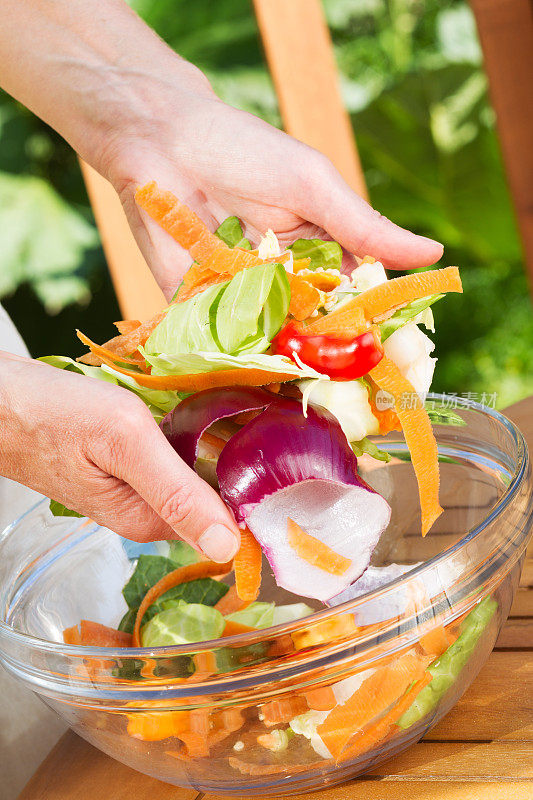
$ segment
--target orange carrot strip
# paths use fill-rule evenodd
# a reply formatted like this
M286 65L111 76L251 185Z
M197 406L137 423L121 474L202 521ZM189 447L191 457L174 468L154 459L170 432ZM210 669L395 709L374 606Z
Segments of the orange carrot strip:
M246 607L250 603L239 598L235 585L232 585L228 591L214 606L224 616L234 613L241 610Z
M368 751L373 747L381 742L389 733L392 727L412 704L416 697L420 692L432 679L431 673L426 672L421 680L417 681L405 694L397 704L387 713L376 722L363 731L347 748L342 755L342 760L356 757L361 754Z
M338 314L346 317L347 313L360 308L367 319L373 319L397 307L433 294L449 292L462 292L462 285L457 267L447 267L447 268L406 275L392 279L369 289L356 296L337 311L331 312L326 318L332 322Z
M370 375L382 390L390 393L394 398L395 409L403 429L405 440L410 452L412 463L418 482L421 510L422 536L426 534L443 510L439 502L439 480L438 449L427 412L410 382L402 375L399 369L393 361L385 356L371 371ZM409 403L403 403L402 399L409 398Z
M419 643L426 654L430 655L434 658L441 656L455 641L457 637L451 632L446 630L441 624L426 633L420 638Z
M171 192L160 190L155 182L151 182L136 190L135 198L138 205L142 208L183 247L188 250L193 258L202 267L219 273L226 272L233 276L240 270L263 262L257 256L239 248L230 248L214 234L210 232L204 222L191 210L179 201Z
M142 323L138 320L121 320L114 323L115 326L121 335L125 335L137 329Z
M288 722L296 716L308 711L308 705L303 695L293 695L270 701L261 707L261 712L264 717L264 724L269 727L282 723Z
M300 278L312 286L321 291L328 292L339 286L341 279L339 275L338 275L318 271L303 275L299 275Z
M241 546L234 560L235 577L237 594L240 599L247 602L252 602L256 600L259 594L261 582L262 554L261 548L252 533L246 527L241 533Z
M257 630L256 628L231 620L227 620L224 629L222 633L222 637L228 637L250 632Z
M294 380L295 376L289 373L277 373L270 371L253 368L249 369L232 369L216 371L208 373L197 373L185 375L179 375L161 376L145 374L124 368L117 365L116 361L121 359L114 354L110 355L106 349L88 339L83 333L77 331L78 338L88 346L94 354L100 358L102 363L106 363L118 372L134 378L140 386L156 389L196 392L209 388L235 386L261 386L277 381L285 381Z
M318 290L298 275L287 273L291 292L289 308L289 313L298 320L301 321L308 318L316 309L320 300L320 294Z
M203 283L207 280L209 280L217 274L210 269L207 269L195 262L193 262L183 277L183 282L186 287L192 287Z
M308 257L304 258L298 259L293 260L293 272L296 274L302 270L310 268L311 259Z
M371 387L369 395L369 401L373 415L377 418L379 425L379 434L384 435L394 430L399 431L403 430L397 414L394 408L378 409L375 400L376 394L379 388L369 375L367 379Z
M337 703L335 694L331 686L326 686L306 691L304 695L310 709L318 711L322 711L331 710L335 707Z
M72 645L81 645L81 635L80 630L78 625L75 625L68 628L64 629L63 634L63 639L64 643Z
M112 353L115 357L129 355L135 353L140 345L144 345L156 326L161 322L165 315L165 311L161 311L149 320L143 323L129 333L115 337L104 343L103 348ZM93 358L89 355L80 357L78 360L84 363L99 366L103 361L103 359L95 358L93 353Z
M195 680L205 680L213 674L217 674L217 662L215 653L211 651L206 651L198 653L193 656L193 660L195 667L195 671L193 675Z
M135 647L140 647L140 628L143 617L147 610L159 597L170 589L181 584L189 582L200 578L222 576L226 575L232 569L232 562L221 564L209 561L202 561L182 567L181 567L169 573L150 588L144 597L136 615L133 634L133 643Z
M177 710L162 711L132 712L127 714L128 721L127 728L127 732L131 737L145 741L159 741L170 738L179 737L187 730L189 725L188 712Z
M63 638L65 643L87 646L104 647L130 647L132 643L132 638L131 634L121 631L115 629L93 621L82 619L79 625L68 628L63 631Z
M295 551L297 555L308 563L324 571L334 575L342 575L348 570L353 561L337 553L318 539L305 532L299 525L290 518L287 521L288 535L288 542L291 548Z
M377 669L343 705L338 705L318 727L317 731L334 758L338 759L347 743L355 733L369 723L373 718L382 713L405 693L413 681L421 679L430 660L410 651L387 666Z
M99 345L100 352L100 356L99 360L100 364L104 362L104 357L115 362L117 361L121 363L129 364L135 366L139 366L140 360L140 356L137 357L125 355L120 355L103 345ZM77 330L76 332L78 336L84 343L87 343L83 337L86 336ZM78 360L83 363L88 363L89 359L85 356L81 356Z
M184 284L180 287L177 296L177 302L184 302L211 287L230 280L232 276L225 273L217 274L210 272L212 277L206 279L204 282L195 284L189 287Z
M340 308L338 312L328 314L317 319L306 326L305 332L311 335L326 334L334 336L355 336L366 331L368 327L362 308L355 308L345 313Z
M209 748L206 736L205 734L194 731L182 731L177 736L186 746L188 755L192 758L201 758L209 756Z

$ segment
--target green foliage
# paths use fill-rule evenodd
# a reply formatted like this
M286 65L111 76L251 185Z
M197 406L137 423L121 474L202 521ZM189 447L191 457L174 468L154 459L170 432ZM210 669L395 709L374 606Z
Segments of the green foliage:
M340 246L337 242L329 241L325 241L318 239L298 239L292 244L290 248L293 252L294 258L299 259L310 258L310 269L340 269L342 265L342 250Z
M473 18L465 0L323 0L335 47L344 98L352 119L373 204L399 224L443 241L446 248L443 262L460 265L466 294L449 298L435 310L438 361L434 384L436 390L454 392L497 392L500 407L533 391L533 320L520 248L502 165ZM68 303L84 301L90 288L104 287L87 311L63 312L57 321L62 345L48 343L43 313L23 288L7 303L35 352L65 352L65 341L76 351L71 331L77 320L95 339L105 323L118 316L111 308L111 292L100 250L94 247L94 227L75 158L60 137L5 95L0 98L0 246L11 255L3 264L0 293L10 292L23 283L31 285L51 312ZM234 0L195 0L131 0L131 4L175 49L205 72L219 95L229 103L280 125L279 110L263 56L251 3ZM5 192L17 186L15 209L6 206ZM88 328L78 320L85 312L92 323Z
M136 613L147 591L165 576L177 568L176 560L162 556L148 555L141 555L138 560L134 572L124 587L122 592L129 609L121 620L119 628L127 632L132 632ZM182 600L187 603L200 604L214 606L228 591L229 586L211 578L201 578L184 583L170 589L154 602L147 611L144 617L144 622L148 621L156 614L163 610L167 602ZM177 551L173 550L173 557L177 558ZM184 551L179 556L183 559Z
M75 511L67 508L67 507L58 501L50 500L49 507L51 512L53 516L60 517L73 517L82 518L82 515Z

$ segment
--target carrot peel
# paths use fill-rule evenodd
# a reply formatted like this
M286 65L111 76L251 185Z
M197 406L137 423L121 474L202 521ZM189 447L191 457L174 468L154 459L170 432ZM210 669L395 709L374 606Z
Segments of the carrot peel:
M241 533L241 546L234 560L236 589L237 595L241 600L248 603L256 600L259 594L261 582L262 552L259 544L251 532L246 527Z
M163 594L173 587L201 578L224 576L232 569L232 561L222 564L209 561L203 561L181 567L169 573L152 586L144 597L138 610L135 621L133 635L133 646L140 647L140 629L143 617L150 606Z
M287 524L288 533L287 531L288 542L291 548L295 551L297 555L308 563L334 575L342 575L348 570L352 563L351 560L337 553L321 541L307 533L295 522L288 517Z
M438 451L430 420L421 400L411 384L402 374L393 361L385 356L370 372L371 377L380 388L393 396L395 409L401 424L406 443L410 451L412 464L418 481L421 510L422 534L425 535L443 511L439 501L439 482ZM409 397L409 403L404 402L405 397Z

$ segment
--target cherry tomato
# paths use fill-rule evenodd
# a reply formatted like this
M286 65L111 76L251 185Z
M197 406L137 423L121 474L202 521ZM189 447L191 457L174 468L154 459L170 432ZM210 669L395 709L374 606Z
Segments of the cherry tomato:
M352 339L330 336L326 334L309 335L297 328L293 323L288 323L272 341L272 353L287 356L294 360L293 352L307 365L335 380L353 380L367 374L383 357L383 349L376 330L372 328Z

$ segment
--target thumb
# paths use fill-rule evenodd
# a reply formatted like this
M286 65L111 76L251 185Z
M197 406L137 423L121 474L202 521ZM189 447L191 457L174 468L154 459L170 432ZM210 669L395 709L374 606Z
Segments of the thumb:
M114 470L114 474L130 485L162 519L174 533L176 537L185 540L211 560L222 563L232 559L240 547L240 535L236 524L231 514L215 491L181 460L158 427L150 419L139 436L129 437L124 448L126 452Z
M415 234L395 224L374 209L350 188L330 162L320 156L321 168L308 171L314 184L311 191L304 193L302 213L305 218L322 228L336 241L348 251L359 256L371 255L383 263L385 267L396 269L409 269L432 265L442 257L443 246L434 240Z

